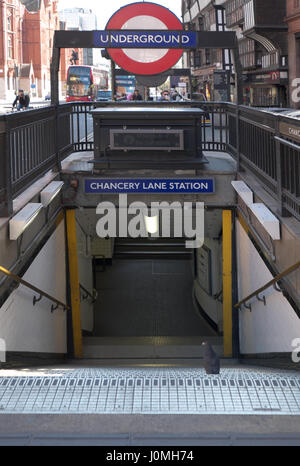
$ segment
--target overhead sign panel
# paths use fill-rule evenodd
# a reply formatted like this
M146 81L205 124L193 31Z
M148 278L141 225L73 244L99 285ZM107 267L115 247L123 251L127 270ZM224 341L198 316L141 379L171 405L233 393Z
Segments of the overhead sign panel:
M85 179L85 193L88 194L180 194L213 194L215 191L215 187L214 178L208 179Z
M118 32L100 31L94 31L94 47L129 48L165 48L169 49L174 48L191 48L197 46L197 34L194 32L186 32L170 31L166 32L160 31L122 31Z

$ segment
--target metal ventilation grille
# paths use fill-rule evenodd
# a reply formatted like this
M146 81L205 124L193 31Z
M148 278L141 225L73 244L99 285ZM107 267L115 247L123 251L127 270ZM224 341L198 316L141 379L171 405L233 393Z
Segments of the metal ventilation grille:
M125 129L127 130L110 130L110 150L151 150L184 151L184 130L149 130L141 129L131 130Z

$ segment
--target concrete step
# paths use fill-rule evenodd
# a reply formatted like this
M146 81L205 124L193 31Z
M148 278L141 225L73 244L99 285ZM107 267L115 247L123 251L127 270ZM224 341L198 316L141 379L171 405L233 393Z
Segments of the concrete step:
M184 240L176 239L167 239L151 240L140 239L136 240L130 239L117 240L115 244L115 253L114 251L115 258L141 258L148 259L149 257L153 258L178 259L190 259L192 254L191 250L186 249Z
M223 339L220 337L195 337L191 338L163 337L146 337L124 338L107 338L87 337L83 339L83 358L90 359L165 359L195 358L199 359L203 358L203 351L202 342L206 341L210 343L219 357L223 357Z

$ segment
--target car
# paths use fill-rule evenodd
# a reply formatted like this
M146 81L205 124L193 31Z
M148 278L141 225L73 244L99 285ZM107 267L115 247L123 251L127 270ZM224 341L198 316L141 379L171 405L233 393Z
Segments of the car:
M112 99L112 91L99 90L98 93L97 97L97 101L111 101Z
M50 102L51 98L51 94L49 93L45 96L45 100L48 101L49 100Z

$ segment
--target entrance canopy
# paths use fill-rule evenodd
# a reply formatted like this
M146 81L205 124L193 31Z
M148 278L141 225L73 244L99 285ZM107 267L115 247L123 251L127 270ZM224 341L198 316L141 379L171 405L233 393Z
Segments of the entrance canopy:
M58 78L60 59L60 49L65 48L103 48L95 44L95 36L101 31L55 31L52 62L51 69L51 101L53 105L58 105L59 101L59 91ZM229 49L233 50L235 65L237 89L238 103L242 102L241 90L242 78L242 70L240 62L238 46L236 36L236 34L232 32L202 32L199 31L195 33L196 35L196 46L187 48L185 50L190 49L195 50L200 48L211 49ZM139 73L135 73L124 70L126 74L142 75ZM174 75L175 70L169 70L169 75ZM118 70L118 74L123 74L122 70ZM178 73L182 73L183 70L178 70ZM185 70L183 74L187 74Z
M236 33L230 32L186 31L183 25L173 12L160 5L148 2L141 2L124 6L113 15L108 22L105 31L56 31L54 38L51 82L52 80L51 90L52 104L58 104L58 74L61 48L99 48L106 49L114 68L115 64L132 75L141 76L156 76L167 72L175 66L182 56L185 50L196 50L200 48L211 49L233 49L237 76L239 78L241 74ZM237 91L239 87L239 79L237 79ZM237 93L239 102L241 96Z

